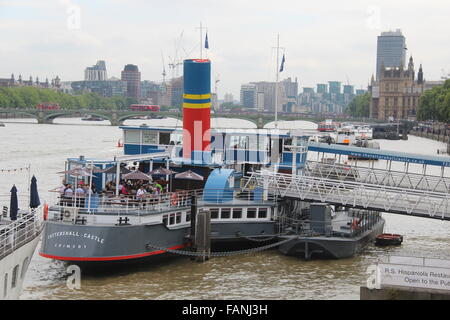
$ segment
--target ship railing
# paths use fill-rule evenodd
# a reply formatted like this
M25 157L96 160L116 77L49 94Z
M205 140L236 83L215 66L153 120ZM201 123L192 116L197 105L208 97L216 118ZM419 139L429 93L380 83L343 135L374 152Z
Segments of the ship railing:
M336 178L340 180L350 180L370 184L406 188L412 190L423 190L435 192L443 192L450 193L450 178L441 173L441 176L423 174L405 171L401 171L373 168L337 163L324 163L313 161L307 161L305 165L305 174L322 178Z
M42 206L37 208L29 209L29 211L21 213L17 220L13 221L2 218L0 226L0 259L1 259L10 254L19 248L28 243L40 235L43 227L43 215Z
M79 214L104 214L127 215L134 215L138 216L158 213L183 208L190 207L192 203L192 197L196 197L198 205L202 206L223 205L227 204L236 205L240 205L273 204L277 202L277 197L268 193L264 196L261 192L243 191L240 189L211 189L207 190L199 189L197 190L180 190L154 195L148 194L144 197L139 198L135 196L121 195L117 197L104 195L100 196L93 195L89 196L65 197L60 195L56 197L55 204L51 207L51 211L57 212L61 215L66 210L72 208L77 208Z

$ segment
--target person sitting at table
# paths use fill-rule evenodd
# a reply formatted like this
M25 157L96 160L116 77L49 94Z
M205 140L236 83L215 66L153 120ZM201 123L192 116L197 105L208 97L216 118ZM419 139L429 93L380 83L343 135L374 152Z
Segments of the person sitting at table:
M119 189L121 194L124 195L129 195L128 189L126 184L124 183L119 186L121 188Z
M85 193L84 189L82 188L82 184L79 184L76 190L75 191L76 195L79 196L83 196Z
M65 189L64 192L64 196L67 197L72 197L73 195L73 190L71 185L69 184L67 184Z
M144 199L147 192L144 187L145 186L141 186L137 191L136 193L136 197L139 201L140 200Z
M162 193L163 189L162 185L158 182L156 182L155 185L155 187L159 189L159 193Z

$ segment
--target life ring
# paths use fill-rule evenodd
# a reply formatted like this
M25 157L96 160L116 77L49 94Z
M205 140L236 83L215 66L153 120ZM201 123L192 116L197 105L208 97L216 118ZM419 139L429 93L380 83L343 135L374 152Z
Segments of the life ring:
M177 206L178 202L178 197L176 193L174 193L176 192L172 193L171 198L171 203L173 206Z
M352 225L352 229L355 230L359 227L358 226L359 223L357 218L355 218L354 220L353 218Z
M48 215L49 207L47 203L44 204L43 213L44 213L43 215L43 219L46 220L48 219Z

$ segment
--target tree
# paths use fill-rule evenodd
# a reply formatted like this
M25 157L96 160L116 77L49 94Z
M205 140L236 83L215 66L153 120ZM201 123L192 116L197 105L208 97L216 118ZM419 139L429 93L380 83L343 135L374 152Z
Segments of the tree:
M419 106L418 110L417 115L418 120L435 120L443 122L450 122L450 80L446 80L443 86L434 87L434 88L423 93L419 100Z
M355 117L369 117L370 115L370 104L371 96L369 93L365 93L365 94L357 96L353 99L345 109L345 113Z

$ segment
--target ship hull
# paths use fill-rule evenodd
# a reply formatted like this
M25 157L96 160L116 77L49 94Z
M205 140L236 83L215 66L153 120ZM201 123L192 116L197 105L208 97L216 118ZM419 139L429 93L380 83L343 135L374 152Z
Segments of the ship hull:
M77 225L48 221L45 226L42 243L40 251L40 255L44 257L78 264L95 263L129 262L146 259L155 258L167 253L166 251L153 248L155 247L176 250L184 248L188 245L186 238L189 228L186 227L170 230L162 224L152 225L99 226Z
M190 232L190 226L186 226L175 229L169 229L164 224L121 226L95 226L68 224L63 222L47 221L45 225L41 247L39 254L44 257L85 266L89 265L93 266L108 264L118 265L145 262L153 262L164 260L177 254L169 250L174 250L189 251L189 245L188 236ZM268 241L272 241L274 237L274 222L269 221L249 223L212 223L211 230L211 247L215 251L233 248L243 248L261 245Z
M5 279L5 275L8 274L8 280L6 294L4 286L2 286L3 288L1 299L8 300L18 300L22 290L23 285L29 265L39 241L40 237L38 236L32 240L19 248L15 250L10 254L2 259L0 265L0 275L2 276L1 280ZM13 269L18 265L18 271L16 284L13 288L11 281L13 274Z
M283 254L291 256L297 256L308 260L313 258L336 259L350 258L356 255L364 249L369 244L374 240L377 235L383 233L384 224L384 220L380 220L372 229L357 237L349 238L325 237L298 237L280 246L279 249Z

